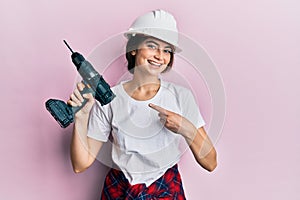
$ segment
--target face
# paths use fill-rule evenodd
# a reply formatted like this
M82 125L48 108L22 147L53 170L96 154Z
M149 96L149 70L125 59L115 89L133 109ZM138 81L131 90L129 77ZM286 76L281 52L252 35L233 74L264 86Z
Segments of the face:
M157 75L165 70L170 61L171 57L172 47L171 45L160 40L153 38L150 37L143 41L139 46L137 51L132 51L131 54L136 56L135 57L135 67L136 65L135 72L136 70L149 73L152 75Z

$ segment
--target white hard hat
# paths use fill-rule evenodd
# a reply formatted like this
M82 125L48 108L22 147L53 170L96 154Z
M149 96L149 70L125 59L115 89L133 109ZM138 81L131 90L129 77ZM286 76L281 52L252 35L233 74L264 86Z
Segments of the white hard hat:
M151 36L166 42L176 47L176 52L180 52L181 50L178 46L178 31L176 21L174 17L169 13L163 10L155 10L150 12L149 12L137 18L130 27L128 31L124 33L126 37L129 38L136 35L137 34L142 34Z

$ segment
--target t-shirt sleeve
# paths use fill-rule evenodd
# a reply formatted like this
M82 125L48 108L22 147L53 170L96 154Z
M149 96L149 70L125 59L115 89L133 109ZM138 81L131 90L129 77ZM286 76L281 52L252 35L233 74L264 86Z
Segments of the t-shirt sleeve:
M96 101L92 108L89 119L88 126L88 131L87 136L94 139L105 142L107 141L111 131L111 125L112 113L110 104L105 105L101 106L99 102Z
M182 110L183 116L193 123L196 128L199 128L205 125L205 122L201 114L199 107L196 102L194 97L191 91L189 90L185 90L183 95L182 96L182 103L181 101L182 106Z

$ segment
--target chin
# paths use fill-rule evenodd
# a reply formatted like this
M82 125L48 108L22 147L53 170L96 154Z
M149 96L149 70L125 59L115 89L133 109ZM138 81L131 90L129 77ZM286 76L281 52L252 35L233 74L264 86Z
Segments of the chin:
M136 67L140 69L139 71L146 74L153 76L157 76L161 74L166 68L168 66L159 66L161 67L153 66L148 64L143 66L138 67Z
M149 68L148 72L152 75L156 75L157 76L161 74L162 72L163 70L164 72L164 69L150 68Z

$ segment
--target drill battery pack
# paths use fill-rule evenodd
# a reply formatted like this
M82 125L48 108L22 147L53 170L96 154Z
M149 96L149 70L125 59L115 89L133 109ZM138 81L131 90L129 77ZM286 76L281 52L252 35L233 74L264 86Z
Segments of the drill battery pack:
M55 99L50 99L45 102L46 108L59 124L62 128L65 128L71 124L74 120L73 112L71 107L69 106L63 101Z

